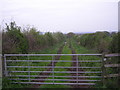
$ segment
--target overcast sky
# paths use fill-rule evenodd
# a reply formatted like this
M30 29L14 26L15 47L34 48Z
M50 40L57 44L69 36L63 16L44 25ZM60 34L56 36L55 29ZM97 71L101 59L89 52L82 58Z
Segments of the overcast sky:
M0 0L0 21L3 27L4 23L8 23L12 20L16 21L17 25L24 27L28 25L34 26L35 27L42 32L50 31L53 32L60 31L65 33L72 32L87 32L104 31L102 30L111 31L117 31L118 29L118 1L120 0Z

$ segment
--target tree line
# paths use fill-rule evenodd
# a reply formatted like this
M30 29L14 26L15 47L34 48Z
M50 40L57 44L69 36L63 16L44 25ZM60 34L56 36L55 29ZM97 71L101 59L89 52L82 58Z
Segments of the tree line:
M10 24L6 24L6 26L3 30L2 35L2 52L3 54L8 53L27 53L32 52L39 51L45 48L48 48L66 40L66 38L71 38L71 37L75 39L79 45L81 45L89 49L95 50L96 51L100 53L104 52L109 53L116 53L120 52L119 44L120 42L120 32L113 32L111 33L106 31L102 32L89 33L85 34L75 34L71 32L67 33L69 34L63 34L62 32L50 33L52 32L47 32L44 34L36 29L35 27L30 27L22 29L22 27L18 26L17 26L15 22L10 22Z
M48 32L47 32L44 34L36 29L35 27L21 29L23 28L19 26L17 26L15 22L10 22L10 24L6 24L6 26L3 30L2 35L2 52L3 54L8 53L8 54L11 53L26 53L39 51L45 49L43 48L48 48L57 44L64 41L65 37L63 33L59 32L54 33Z
M107 53L120 53L120 47L119 49L120 39L120 32L110 32L112 33L105 31L101 32L90 33L84 34L77 34L71 33L73 32L68 33L70 39L71 37L75 39L73 40L76 40L77 43L82 46L95 51L99 53L104 53L102 52Z

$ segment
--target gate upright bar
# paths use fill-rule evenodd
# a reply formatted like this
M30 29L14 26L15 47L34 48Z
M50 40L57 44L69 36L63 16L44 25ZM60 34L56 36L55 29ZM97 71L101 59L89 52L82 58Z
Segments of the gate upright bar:
M52 71L53 83L54 85L54 56L52 56Z
M77 63L76 67L77 65L76 69L77 67L76 71L77 69L77 85L78 83L78 69L79 65L78 60L78 54L76 57Z
M28 71L29 79L28 79L30 83L30 59L28 54L27 58L28 56L28 69L29 73Z

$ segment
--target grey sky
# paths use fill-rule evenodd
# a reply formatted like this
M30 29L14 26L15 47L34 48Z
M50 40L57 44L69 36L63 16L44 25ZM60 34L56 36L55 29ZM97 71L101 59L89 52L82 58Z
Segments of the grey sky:
M2 25L7 22L7 23L11 21L11 20L15 20L17 24L21 26L32 25L36 27L38 29L43 32L50 31L52 32L59 31L66 33L69 32L92 32L105 30L112 31L117 31L118 29L118 1L120 0L0 0L0 10L1 14L0 17L0 21L2 24ZM3 21L4 19L4 23Z

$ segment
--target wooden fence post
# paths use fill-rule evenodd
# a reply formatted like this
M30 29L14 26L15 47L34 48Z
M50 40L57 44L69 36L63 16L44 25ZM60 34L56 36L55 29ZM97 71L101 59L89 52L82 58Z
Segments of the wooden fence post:
M5 70L4 73L6 77L8 75L7 71L7 67L6 56L4 54L4 68Z
M119 84L120 80L120 75L119 77L120 73L120 66L119 68L120 60L120 56L118 55L117 59L116 57L117 61L116 63L118 64L117 71L118 76L117 79L116 84L117 82L117 88L120 88Z
M106 79L105 81L106 74L105 61L104 62L105 57L105 53L103 53L102 56L102 80L103 86L106 85Z

